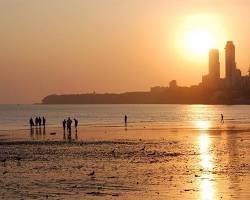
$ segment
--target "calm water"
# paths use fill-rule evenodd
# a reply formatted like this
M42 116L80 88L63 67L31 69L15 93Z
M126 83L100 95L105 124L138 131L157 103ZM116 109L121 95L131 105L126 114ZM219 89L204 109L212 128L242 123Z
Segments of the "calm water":
M220 114L223 113L226 122L230 122L230 126L234 126L247 125L250 121L249 117L250 115L250 106L246 105L225 106L217 105L0 105L0 130L24 129L28 127L28 121L30 117L41 116L46 116L48 126L61 126L61 121L69 116L78 119L81 126L93 126L97 125L114 126L118 126L123 125L123 117L126 113L128 116L128 120L131 126L141 125L142 126L149 125L154 126L155 124L158 128L160 126L189 127L196 126L198 121L198 126L207 126L207 123L213 124L215 127L219 125L220 121Z

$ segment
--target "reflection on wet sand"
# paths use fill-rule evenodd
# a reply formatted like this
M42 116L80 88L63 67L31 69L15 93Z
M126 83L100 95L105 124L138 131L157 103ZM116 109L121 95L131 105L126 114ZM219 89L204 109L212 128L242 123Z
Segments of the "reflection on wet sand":
M66 141L70 141L68 142L72 141L72 135L71 131L67 132L67 134L64 130L63 135L63 140ZM74 137L75 141L79 140L78 139L78 136L77 131L76 129Z
M195 121L194 123L197 129L202 130L209 130L207 129L211 128L211 123L208 121L202 120L198 120L200 121Z
M213 200L215 196L216 198L214 183L211 181L213 178L212 170L214 166L213 159L213 155L212 157L210 149L211 145L211 140L208 134L208 130L212 127L209 121L202 120L204 121L195 121L194 123L197 129L200 130L200 135L198 139L200 157L200 161L199 166L200 164L200 170L202 173L200 179L200 199L205 200Z
M214 186L212 170L214 166L213 159L210 150L211 140L207 133L203 130L200 135L199 138L200 159L200 165L202 173L200 183L200 198L203 200L213 200L216 195L215 186Z
M45 127L41 128L42 127L37 127L33 128L34 127L30 128L30 137L32 140L37 139L35 140L45 139L46 131ZM34 137L35 135L35 139Z

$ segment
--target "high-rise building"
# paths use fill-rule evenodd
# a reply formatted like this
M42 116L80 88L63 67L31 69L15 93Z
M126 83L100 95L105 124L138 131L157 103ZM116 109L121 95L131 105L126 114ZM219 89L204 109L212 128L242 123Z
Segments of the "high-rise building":
M211 80L212 81L216 81L220 79L220 68L219 55L219 51L216 49L211 49L209 52L209 76Z
M228 41L225 48L225 64L226 70L225 68L226 80L227 86L228 88L232 88L235 84L236 67L235 56L235 47L232 41Z

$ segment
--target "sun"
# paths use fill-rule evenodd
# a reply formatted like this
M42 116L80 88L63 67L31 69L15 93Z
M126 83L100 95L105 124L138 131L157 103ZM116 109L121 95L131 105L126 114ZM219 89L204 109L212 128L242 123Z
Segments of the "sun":
M211 48L215 48L215 39L212 33L208 30L200 28L195 28L187 33L186 38L187 47L192 53L196 55L203 54L207 53Z
M177 51L183 55L187 58L191 58L191 60L199 61L200 60L206 61L208 54L209 50L213 48L219 49L223 48L226 36L226 32L223 28L222 22L220 21L220 17L210 14L196 14L188 16L184 16L179 20L179 24L176 28L176 43Z

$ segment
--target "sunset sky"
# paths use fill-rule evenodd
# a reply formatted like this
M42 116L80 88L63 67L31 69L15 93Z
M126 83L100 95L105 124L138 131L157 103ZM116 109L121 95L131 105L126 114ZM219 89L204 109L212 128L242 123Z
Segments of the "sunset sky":
M221 72L224 77L224 47L227 40L233 40L236 47L236 55L237 67L242 70L243 75L247 74L250 63L250 0L244 0L118 0L0 0L0 65L1 69L0 78L0 103L29 103L40 102L43 97L49 94L67 94L71 93L100 92L146 91L153 86L167 86L170 80L176 79L179 85L190 85L200 83L202 75L206 74L208 70L208 49L213 47L220 49Z

